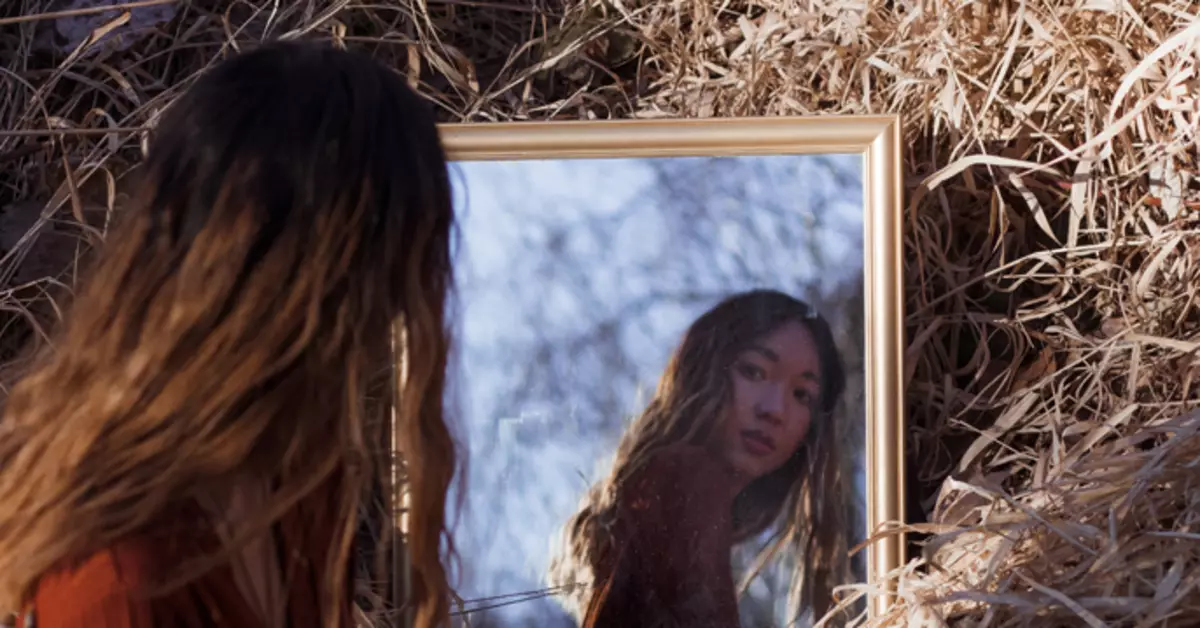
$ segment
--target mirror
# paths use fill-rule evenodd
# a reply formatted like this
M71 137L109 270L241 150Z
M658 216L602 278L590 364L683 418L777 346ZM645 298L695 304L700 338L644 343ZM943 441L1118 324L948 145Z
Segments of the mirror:
M679 122L472 125L445 129L462 231L457 265L460 317L454 364L463 448L469 458L465 505L454 534L462 561L454 626L556 628L578 627L590 607L600 628L648 621L649 608L671 608L681 617L736 617L742 627L808 626L817 618L807 600L830 600L832 586L865 581L882 561L878 549L847 555L881 521L900 518L901 468L880 449L895 453L901 429L879 412L897 413L899 306L887 297L896 293L894 217L897 199L870 185L887 175L885 155L862 145L869 121L839 118L843 138L814 136L810 118L691 124Z

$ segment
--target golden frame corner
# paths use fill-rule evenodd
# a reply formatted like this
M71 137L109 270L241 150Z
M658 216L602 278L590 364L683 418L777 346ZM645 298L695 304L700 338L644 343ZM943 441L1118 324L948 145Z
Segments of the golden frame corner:
M868 538L888 522L905 522L905 495L903 373L902 192L899 115L827 116L480 123L440 125L441 136L449 161L498 161L603 158L770 155L840 153L860 154L863 160L865 311L866 447ZM868 606L872 614L883 614L891 603L894 587L886 577L904 563L904 535L889 533L867 547L867 576L883 590Z

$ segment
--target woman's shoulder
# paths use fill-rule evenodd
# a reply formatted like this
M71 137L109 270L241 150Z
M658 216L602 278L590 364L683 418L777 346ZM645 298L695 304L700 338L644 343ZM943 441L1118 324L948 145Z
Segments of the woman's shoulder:
M162 549L151 537L139 535L128 537L66 564L44 576L40 581L39 589L68 587L73 588L87 588L91 585L98 585L108 588L130 589L155 580L160 576Z
M661 476L715 483L719 485L732 482L732 476L728 468L718 455L702 447L688 444L672 444L650 454L644 470Z
M129 589L145 586L149 583L156 584L177 570L181 562L189 561L215 549L215 539L208 530L206 520L198 505L188 502L170 510L145 529L121 537L100 548L87 551L73 559L64 561L40 580L45 586L72 587L94 584L110 588Z
M178 574L180 565L190 564L212 549L205 540L186 535L166 535L159 533L134 535L120 540L81 559L47 573L39 581L34 592L33 611L37 625L58 628L128 628L133 626L184 625L202 625L218 616L232 625L247 626L258 624L227 566L220 565L184 584L164 590Z
M679 444L665 447L650 454L644 464L632 474L629 480L631 499L642 499L653 497L657 502L665 498L668 503L681 500L688 505L699 507L726 503L733 498L733 478L723 461L716 455L701 447L691 445Z
M150 619L148 606L141 602L148 589L161 581L163 560L161 547L147 537L130 537L63 565L43 575L36 586L33 601L37 623L46 626L117 626L146 624Z

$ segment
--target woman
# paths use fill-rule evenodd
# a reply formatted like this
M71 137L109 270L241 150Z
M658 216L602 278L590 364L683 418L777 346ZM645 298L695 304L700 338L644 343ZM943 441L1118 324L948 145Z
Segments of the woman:
M166 112L153 137L128 209L60 327L53 350L45 351L8 398L0 450L0 605L33 613L39 628L155 626L351 626L351 548L360 506L383 459L389 401L371 402L367 390L390 378L392 325L399 320L407 365L398 417L412 493L410 531L417 625L438 626L448 617L446 577L439 549L448 538L444 521L447 490L455 467L455 449L444 420L442 395L449 334L444 308L451 285L452 208L447 168L431 111L394 72L360 55L306 44L275 42L227 60L208 72Z
M834 414L844 387L843 367L828 324L807 305L778 291L758 290L731 296L695 321L672 356L649 405L621 438L611 473L588 492L581 509L566 525L565 551L551 563L551 583L568 591L585 628L646 627L733 628L740 624L731 560L731 548L774 527L771 544L759 555L758 568L784 548L792 550L796 563L792 602L822 616L831 605L831 590L848 571Z

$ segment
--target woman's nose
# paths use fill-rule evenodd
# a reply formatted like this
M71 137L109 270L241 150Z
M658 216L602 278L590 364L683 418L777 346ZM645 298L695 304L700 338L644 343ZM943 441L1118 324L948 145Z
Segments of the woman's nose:
M783 403L781 387L768 385L763 387L757 401L755 408L756 414L760 419L767 420L773 423L778 423L782 420L783 410Z

